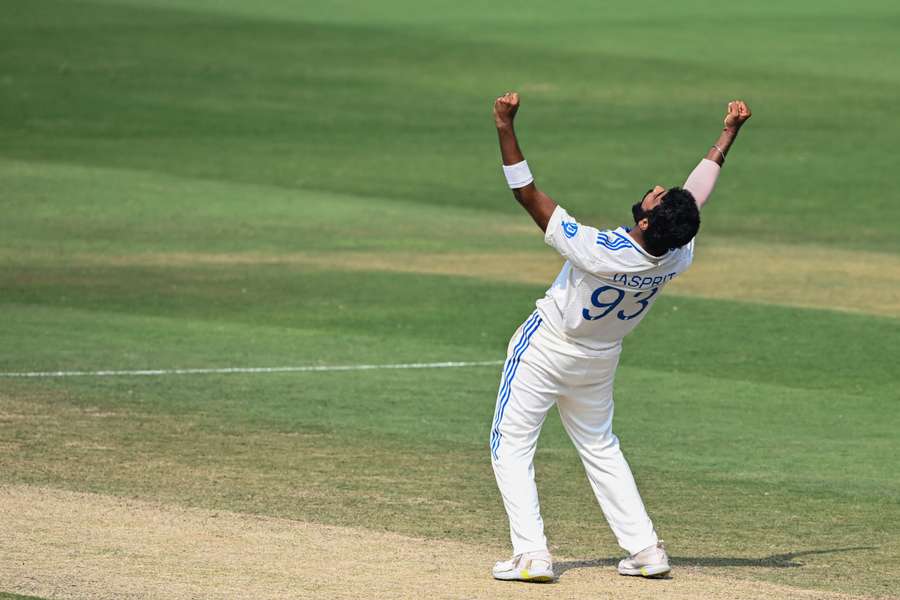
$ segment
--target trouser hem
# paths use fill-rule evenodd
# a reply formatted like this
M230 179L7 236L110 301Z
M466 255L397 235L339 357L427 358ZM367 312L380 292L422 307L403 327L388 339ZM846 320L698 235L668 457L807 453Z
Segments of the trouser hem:
M513 550L513 555L516 556L523 554L541 552L545 552L549 554L548 546L545 544L542 546L534 545L530 546L514 547Z
M632 542L629 542L627 547L624 545L619 545L631 556L638 553L643 550L657 545L659 539L657 535L636 539Z

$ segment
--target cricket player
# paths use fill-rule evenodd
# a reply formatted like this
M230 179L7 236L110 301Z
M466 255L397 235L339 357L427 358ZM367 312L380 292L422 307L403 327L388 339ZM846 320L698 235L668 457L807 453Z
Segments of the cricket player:
M708 199L733 141L752 112L742 100L730 101L720 136L680 188L655 186L631 207L634 226L602 230L582 224L537 187L518 144L513 124L520 103L518 93L507 93L495 100L493 111L498 132L504 173L516 198L544 233L544 240L566 259L554 282L510 340L490 432L490 452L494 473L509 520L513 554L511 560L499 562L492 568L495 579L550 582L555 577L541 518L533 465L537 439L548 410L556 403L564 427L577 449L600 507L620 546L630 555L618 564L619 574L652 577L666 576L670 569L667 553L654 528L611 427L613 415L613 382L623 339L646 316L665 285L685 271L692 262L695 236L700 226L700 210Z

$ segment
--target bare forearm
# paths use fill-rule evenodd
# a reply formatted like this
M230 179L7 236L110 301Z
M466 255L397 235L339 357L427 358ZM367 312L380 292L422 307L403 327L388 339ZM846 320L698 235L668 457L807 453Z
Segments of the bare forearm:
M498 125L497 129L502 159L504 165L512 165L525 160L521 150L512 123L505 125Z
M542 231L546 231L547 225L557 205L550 197L539 190L533 181L523 187L512 190L516 199L531 216ZM512 123L507 124L498 124L497 129L503 165L514 165L525 160L517 139Z
M721 133L713 146L711 146L705 158L713 161L720 165L724 164L725 158L738 134L740 128L730 127L724 127Z
M706 158L715 162L721 166L725 162L725 158L729 151L742 126L752 115L749 106L742 100L734 100L729 102L726 115L724 121L724 127L714 145L709 148Z
M685 183L684 188L693 194L698 207L702 208L712 192L719 174L720 168L724 163L727 155L741 128L752 115L749 106L742 100L734 100L729 102L724 122L724 126L718 138L708 151L705 157L692 172Z

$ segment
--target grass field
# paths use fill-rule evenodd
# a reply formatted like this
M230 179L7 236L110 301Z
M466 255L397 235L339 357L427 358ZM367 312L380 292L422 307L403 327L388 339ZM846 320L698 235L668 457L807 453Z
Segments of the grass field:
M676 569L672 582L606 582L591 593L651 598L683 579L697 583L684 597L729 597L722 581L773 598L796 590L898 598L900 539L900 399L896 364L900 355L900 176L896 170L899 7L893 2L782 2L767 7L645 0L612 7L590 2L519 2L515 8L473 2L345 1L123 0L103 2L7 0L0 26L0 303L0 372L501 361L509 337L544 292L560 262L503 185L490 110L494 96L511 88L522 92L519 128L524 150L543 187L581 220L610 227L627 222L630 205L652 184L679 185L715 137L726 101L742 96L755 114L735 146L704 219L694 267L670 288L626 345L617 378L616 429ZM508 533L486 450L499 366L452 369L130 377L0 378L0 510L0 598L114 597L137 596L188 597L187 592L126 579L79 579L78 570L110 555L123 564L153 564L151 551L121 547L88 506L142 506L200 521L223 510L241 527L258 515L309 526L352 528L357 542L407 539L460 552L502 552ZM577 458L554 413L545 427L536 460L545 521L554 553L575 563L547 593L612 569L619 551L594 501ZM79 518L92 522L102 543L90 552L53 528ZM235 583L228 597L280 597L260 580ZM345 588L346 597L416 597L413 588L389 591ZM192 594L216 598L210 578L192 573ZM304 581L299 597L344 597ZM23 507L40 502L50 516L39 525ZM436 575L436 597L452 597L453 584Z

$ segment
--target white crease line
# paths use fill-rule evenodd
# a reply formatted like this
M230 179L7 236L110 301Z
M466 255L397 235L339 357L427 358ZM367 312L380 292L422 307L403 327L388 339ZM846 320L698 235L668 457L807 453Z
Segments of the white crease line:
M191 369L116 370L86 371L11 372L0 372L0 377L11 378L41 378L93 376L97 377L120 376L154 376L208 374L230 374L241 373L250 374L273 373L309 372L380 370L395 369L425 369L494 366L502 365L504 361L480 361L478 362L454 362L354 365L266 367L197 368Z

